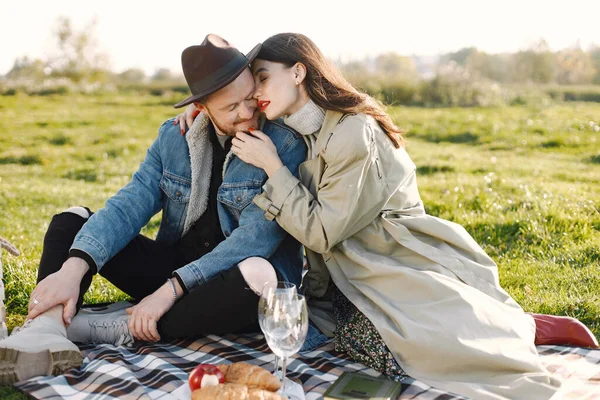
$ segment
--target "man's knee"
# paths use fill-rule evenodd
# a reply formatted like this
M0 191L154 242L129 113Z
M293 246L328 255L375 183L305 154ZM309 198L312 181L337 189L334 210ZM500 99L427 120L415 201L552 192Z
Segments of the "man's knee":
M90 212L86 208L78 206L79 207L72 207L53 216L45 235L44 241L45 245L50 245L54 246L57 241L66 241L72 243L73 239L80 229L87 221L90 216ZM73 217L74 214L82 218Z
M64 212L71 213L78 215L86 219L87 219L91 216L90 215L87 209L83 207L79 206L74 206L76 207L72 207L64 211Z
M257 257L251 257L239 263L238 266L243 277L251 289L258 295L260 295L263 287L267 282L273 285L277 282L277 276L274 268L270 262L263 258Z

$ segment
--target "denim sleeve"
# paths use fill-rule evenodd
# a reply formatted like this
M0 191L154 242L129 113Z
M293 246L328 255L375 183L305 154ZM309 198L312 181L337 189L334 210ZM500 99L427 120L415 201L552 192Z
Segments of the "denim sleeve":
M261 257L267 259L273 255L287 234L275 220L270 221L265 219L263 210L252 202L241 212L239 227L233 230L229 236L209 253L175 271L184 283L188 291L202 284L220 272L226 270L251 257ZM306 146L302 138L294 138L293 142L280 154L282 163L297 176L300 164L306 160Z
M96 264L98 271L115 255L133 239L155 214L159 212L162 207L161 192L159 185L163 170L160 153L161 134L172 124L172 120L164 123L159 130L159 136L148 150L145 158L138 170L134 173L131 181L107 201L104 208L93 214L76 236L70 250L80 250L89 255Z

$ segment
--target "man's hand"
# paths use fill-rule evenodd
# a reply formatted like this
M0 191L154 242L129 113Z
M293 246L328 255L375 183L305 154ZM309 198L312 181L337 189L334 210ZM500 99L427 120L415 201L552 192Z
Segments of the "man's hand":
M158 320L172 307L175 301L170 283L167 282L152 294L144 298L140 303L133 307L126 309L126 311L130 316L128 326L134 337L139 340L155 342L161 339L157 329Z
M63 317L64 324L68 326L76 312L76 304L78 299L81 280L89 268L86 261L76 257L71 257L63 265L60 270L48 276L40 282L32 292L28 309L28 319L33 319L57 305L64 304Z

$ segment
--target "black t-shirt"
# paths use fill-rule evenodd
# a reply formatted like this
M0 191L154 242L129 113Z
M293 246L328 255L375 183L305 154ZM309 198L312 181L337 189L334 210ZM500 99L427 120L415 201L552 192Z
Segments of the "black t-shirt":
M227 154L231 147L231 138L228 138L223 148L212 125L209 129L210 140L213 148L213 159L211 176L209 190L209 196L207 208L201 217L192 225L188 231L175 245L179 256L180 263L184 265L196 260L214 249L225 238L222 232L218 215L217 204L217 193L222 181L223 165Z

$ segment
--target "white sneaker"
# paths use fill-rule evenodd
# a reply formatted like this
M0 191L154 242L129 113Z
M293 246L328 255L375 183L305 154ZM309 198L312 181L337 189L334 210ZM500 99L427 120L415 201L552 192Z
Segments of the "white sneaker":
M131 333L128 326L129 315L125 312L125 309L134 305L126 301L121 301L107 306L93 307L82 307L79 312L73 319L66 331L68 339L74 342L82 343L103 344L111 344L117 346L125 346L130 345L135 341Z
M15 328L9 337L0 341L0 385L5 385L28 379L35 376L61 375L68 370L82 365L83 358L79 349L76 345L67 339L65 327L53 318L43 315L28 321L21 327Z

